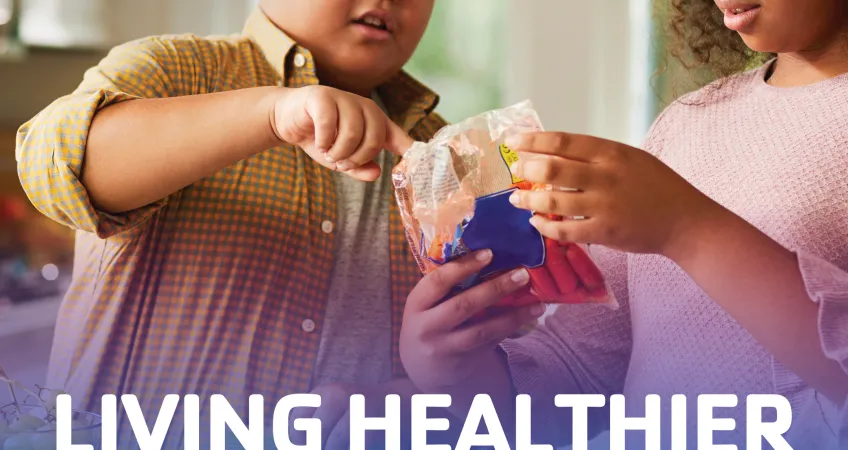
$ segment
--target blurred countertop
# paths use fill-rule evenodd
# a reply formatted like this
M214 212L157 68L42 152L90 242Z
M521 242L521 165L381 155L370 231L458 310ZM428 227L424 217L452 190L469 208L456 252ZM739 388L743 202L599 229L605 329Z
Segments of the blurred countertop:
M55 325L62 300L61 296L48 297L21 304L12 305L0 303L0 339L25 333L46 329L52 329Z
M53 330L63 295L56 295L37 299L23 303L13 304L0 299L0 339L4 339L14 336L41 330ZM17 176L15 156L15 139L17 124L10 124L6 122L0 122L0 194L14 192L23 193ZM4 102L0 102L0 108L7 107L5 100L8 87L2 87ZM60 291L64 292L67 283Z

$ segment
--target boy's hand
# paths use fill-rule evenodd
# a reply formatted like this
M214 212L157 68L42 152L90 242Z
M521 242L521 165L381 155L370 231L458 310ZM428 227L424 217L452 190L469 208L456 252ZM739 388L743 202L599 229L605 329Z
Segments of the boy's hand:
M277 137L283 141L303 148L309 156L326 167L343 172L361 181L374 181L380 176L380 166L373 160L384 149L401 156L415 141L387 117L373 100L325 86L308 86L303 88L286 89L274 104L271 121Z

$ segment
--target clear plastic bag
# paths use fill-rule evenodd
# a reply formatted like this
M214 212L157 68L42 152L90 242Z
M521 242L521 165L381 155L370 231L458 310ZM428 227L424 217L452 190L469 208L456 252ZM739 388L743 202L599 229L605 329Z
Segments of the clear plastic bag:
M509 107L487 112L442 129L428 143L416 142L393 170L395 193L412 252L421 270L425 274L471 251L487 248L493 250L493 260L485 270L453 289L452 295L506 271L526 266L532 279L525 289L499 302L499 307L512 307L538 302L551 304L578 303L602 304L615 309L618 304L602 273L589 255L587 246L553 241L542 236L529 222L532 212L514 207L507 199L515 189L550 189L550 186L534 185L514 176L509 168L520 156L502 143L511 135L544 130L530 101L525 101Z

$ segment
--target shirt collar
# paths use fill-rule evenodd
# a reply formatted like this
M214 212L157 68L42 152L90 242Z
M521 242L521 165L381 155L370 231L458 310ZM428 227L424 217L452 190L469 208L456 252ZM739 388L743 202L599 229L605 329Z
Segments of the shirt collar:
M396 76L377 88L377 93L385 106L391 119L407 131L414 127L417 123L432 112L439 103L439 96L405 72L401 71ZM294 40L276 26L259 7L255 7L245 24L243 33L254 41L259 47L267 61L284 82L288 77L286 62L287 57L295 50L299 51L308 59L304 67L314 67L311 54L305 49L301 49Z
M285 61L287 56L296 45L294 41L274 24L265 14L260 7L256 7L248 17L244 27L244 34L252 39L258 46L269 63L275 70L278 75L285 79Z

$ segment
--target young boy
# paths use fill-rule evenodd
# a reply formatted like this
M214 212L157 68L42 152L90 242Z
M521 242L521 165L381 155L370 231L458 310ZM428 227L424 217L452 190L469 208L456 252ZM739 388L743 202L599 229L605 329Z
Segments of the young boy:
M19 129L17 155L21 182L33 204L47 216L78 230L74 279L59 314L47 385L71 392L76 408L98 411L102 394L135 394L145 414L157 413L166 394L198 394L204 407L212 394L224 394L245 421L249 394L264 394L267 414L285 394L306 392L324 386L380 393L407 387L396 346L405 298L421 275L409 252L393 196L390 170L413 140L426 140L446 123L433 112L439 98L401 71L422 37L433 9L433 0L393 2L358 0L264 0L247 22L243 35L224 38L201 38L189 35L152 37L117 46L97 67L89 69L77 91L56 101ZM119 415L120 440L132 438L126 419Z

